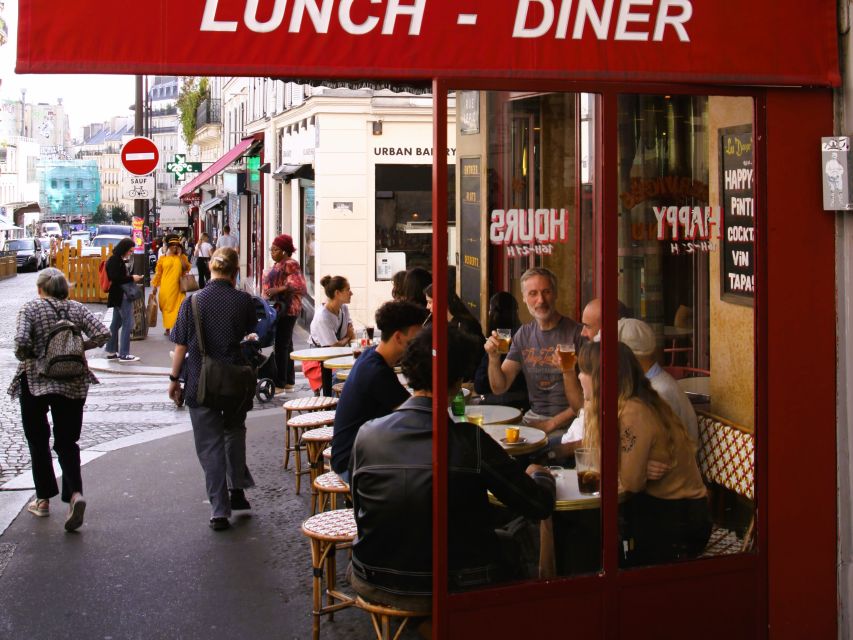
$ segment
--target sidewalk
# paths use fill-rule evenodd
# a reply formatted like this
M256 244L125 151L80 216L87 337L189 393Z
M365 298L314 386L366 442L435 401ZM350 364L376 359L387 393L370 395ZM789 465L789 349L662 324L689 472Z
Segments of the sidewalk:
M63 531L65 504L51 499L51 517L35 518L23 508L32 495L32 479L29 471L5 486L0 511L7 511L11 523L0 537L0 638L229 639L310 638L312 578L309 544L299 526L309 515L309 491L303 478L302 495L296 495L293 473L282 468L283 418L279 395L271 404L259 405L248 415L247 459L258 486L246 492L254 509L232 518L232 530L214 533L208 526L209 511L202 472L195 453L192 434L186 422L92 447L81 452L87 507L85 524L76 534ZM132 351L144 359L134 365L108 365L110 371L132 374L168 372L170 343L160 330L133 344ZM322 640L368 640L375 637L368 614L349 608L321 621ZM348 591L344 578L348 554L338 553L338 582ZM296 340L304 344L305 332L299 328ZM408 640L418 637L412 630L401 637ZM288 396L310 394L306 385L302 392Z
M247 458L258 487L246 492L254 510L232 519L233 529L217 533L208 528L209 507L190 432L106 453L84 466L83 475L89 505L84 526L76 534L63 532L64 508L58 500L51 500L51 517L37 519L24 510L0 538L0 635L11 638L63 638L302 639L311 637L311 565L309 544L299 526L309 514L309 494L304 485L301 495L295 495L293 474L282 469L283 417L277 409L249 413ZM320 624L322 640L353 640L374 638L368 614L355 609L338 611L333 622L324 616ZM338 554L340 580L348 562L345 551ZM410 640L418 635L408 632L403 637Z

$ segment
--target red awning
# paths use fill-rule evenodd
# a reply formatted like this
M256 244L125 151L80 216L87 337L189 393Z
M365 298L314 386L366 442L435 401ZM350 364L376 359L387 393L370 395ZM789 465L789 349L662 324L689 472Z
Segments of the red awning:
M238 159L242 157L251 146L256 142L256 138L251 137L242 139L238 144L226 153L206 169L181 188L179 195L180 199L190 194L197 188L222 171Z

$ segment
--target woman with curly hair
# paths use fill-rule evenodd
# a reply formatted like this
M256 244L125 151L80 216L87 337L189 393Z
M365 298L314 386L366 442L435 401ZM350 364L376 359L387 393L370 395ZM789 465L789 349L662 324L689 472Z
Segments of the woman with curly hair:
M619 477L621 489L632 495L622 508L625 524L622 532L625 566L633 566L664 563L699 556L710 537L711 523L706 490L696 460L694 447L685 428L669 406L652 388L635 356L628 346L620 342L618 346L618 385ZM584 398L585 428L583 446L600 450L600 372L601 358L600 343L589 342L583 346L578 355L579 376ZM658 480L649 479L646 469L650 460L668 464L671 469Z

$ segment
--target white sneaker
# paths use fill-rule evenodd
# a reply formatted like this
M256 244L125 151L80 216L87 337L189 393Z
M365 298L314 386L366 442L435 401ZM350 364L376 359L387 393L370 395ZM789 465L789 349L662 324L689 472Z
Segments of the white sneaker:
M141 359L137 356L133 355L128 355L126 356L119 356L118 359L119 363L130 363L139 361Z

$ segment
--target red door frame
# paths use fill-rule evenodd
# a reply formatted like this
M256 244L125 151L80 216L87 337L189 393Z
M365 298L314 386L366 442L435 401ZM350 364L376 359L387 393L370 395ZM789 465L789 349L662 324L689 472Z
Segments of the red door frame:
M434 424L434 639L477 637L487 629L493 637L511 637L531 631L582 634L597 638L645 637L637 629L653 632L656 637L711 637L722 633L735 638L773 638L834 637L836 633L835 321L834 217L821 210L819 138L833 130L832 93L823 89L736 90L730 87L606 85L513 81L473 82L469 79L435 79L434 159L443 158L447 144L445 91L459 88L490 90L536 86L537 90L582 91L601 94L600 152L603 175L598 204L601 212L617 210L616 99L619 93L655 92L750 96L755 100L756 226L755 382L757 553L619 573L615 551L603 555L603 574L545 582L534 582L451 596L446 593L447 481L445 469L447 438L440 424ZM615 406L616 377L605 363L614 361L616 342L617 237L615 216L601 215L600 262L603 299L603 406ZM434 305L446 306L446 234L438 232L447 222L446 164L434 161ZM446 314L437 313L434 329L433 415L441 416L447 404L445 372ZM616 476L611 473L603 484L603 540L616 541ZM611 412L603 416L605 467L616 467L615 416ZM804 485L796 472L804 445L816 459L815 484ZM791 394L792 382L798 381L807 374L808 393ZM812 242L805 244L802 225L811 231ZM815 437L800 437L807 424ZM792 338L803 336L792 350Z

